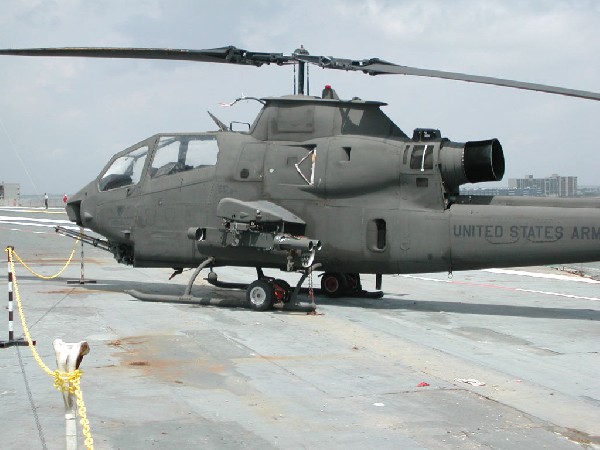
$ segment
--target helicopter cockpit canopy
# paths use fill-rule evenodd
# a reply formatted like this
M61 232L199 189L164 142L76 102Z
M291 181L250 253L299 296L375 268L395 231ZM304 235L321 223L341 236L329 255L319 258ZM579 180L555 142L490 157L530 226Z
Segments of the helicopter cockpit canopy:
M138 184L141 180L146 160L150 156L149 177L153 179L185 171L216 166L218 147L215 133L206 133L190 134L186 133L173 135L156 135L118 154L100 176L98 187L100 191L107 191Z

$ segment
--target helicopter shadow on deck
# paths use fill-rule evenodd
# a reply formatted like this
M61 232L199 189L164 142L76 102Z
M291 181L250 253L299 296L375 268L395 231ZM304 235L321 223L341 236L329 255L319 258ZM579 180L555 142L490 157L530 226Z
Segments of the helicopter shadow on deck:
M402 310L418 312L424 312L500 316L507 316L529 318L583 320L600 321L600 311L589 309L559 308L508 305L504 304L483 304L471 302L467 303L459 300L451 301L444 301L416 300L408 298L402 299L396 297L410 295L408 294L392 294L394 298L385 295L380 299L369 299L342 297L336 298L320 297L316 304L320 305L360 308L375 310Z
M58 277L53 280L55 284L63 284L71 288L90 291L90 293L97 291L108 293L119 293L128 295L128 291L138 291L154 295L175 296L181 295L184 291L186 286L183 284L179 284L163 282L157 282L122 280L116 279L102 279L94 278L93 283L77 283L70 277ZM231 303L239 303L239 306L243 306L244 292L233 290L217 289L209 285L194 285L191 292L194 297L202 299L211 299L209 298L229 300L224 297L234 297ZM17 280L28 281L41 281L36 276L19 276ZM164 300L164 303L204 304L205 303L192 300L188 301L174 302ZM130 296L130 300L139 301ZM235 292L235 295L230 295L231 292Z
M317 307L327 305L327 306L360 308L372 310L388 310L442 313L517 317L547 319L600 321L600 311L591 309L571 308L557 308L509 305L505 304L481 304L471 302L467 303L460 300L452 301L444 301L416 300L409 298L396 298L402 296L407 296L411 294L390 294L378 299L345 297L333 298L318 295L318 290L315 290L317 294L315 300ZM243 290L219 288L208 285L194 285L192 291L193 299L172 300L167 297L179 296L185 291L185 285L156 282L104 279L92 284L71 284L71 286L92 291L100 291L127 294L127 291L135 290L158 296L164 295L165 299L154 302L173 304L186 304L192 306L214 306L230 308L245 308L245 294ZM32 276L23 276L18 279L32 281L39 280ZM67 278L56 278L56 282L67 282ZM308 300L304 294L300 298L303 302ZM130 296L129 301L140 301ZM284 312L279 310L275 312Z

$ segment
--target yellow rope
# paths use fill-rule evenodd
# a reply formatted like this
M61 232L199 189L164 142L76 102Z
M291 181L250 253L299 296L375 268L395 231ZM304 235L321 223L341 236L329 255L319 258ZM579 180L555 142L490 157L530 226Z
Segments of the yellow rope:
M79 238L77 238L71 253L65 265L61 268L59 272L54 275L46 276L39 274L29 267L12 248L12 253L23 266L30 272L34 275L40 278L48 280L53 279L61 275L66 269L70 263L74 255L76 250L76 246L79 241Z
M4 250L8 253L8 259L12 276L13 287L23 330L26 340L35 360L45 373L54 377L54 387L62 392L67 392L76 396L82 431L85 438L85 445L89 450L93 450L93 439L91 434L89 420L87 419L86 410L80 386L80 378L83 372L79 370L70 373L57 370L52 371L43 361L33 343L25 318L19 293L12 255L15 253L13 247L8 247Z

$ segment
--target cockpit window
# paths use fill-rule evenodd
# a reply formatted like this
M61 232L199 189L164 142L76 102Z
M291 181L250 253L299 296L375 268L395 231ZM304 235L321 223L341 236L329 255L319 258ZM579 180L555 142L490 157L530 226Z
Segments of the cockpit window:
M100 180L99 185L100 191L106 191L123 187L137 184L140 180L142 172L148 151L148 146L142 146L116 159L105 172Z
M159 139L156 153L155 153L150 172L152 178L200 168L214 166L217 161L218 147L215 135L184 136L180 135L178 136L164 136Z

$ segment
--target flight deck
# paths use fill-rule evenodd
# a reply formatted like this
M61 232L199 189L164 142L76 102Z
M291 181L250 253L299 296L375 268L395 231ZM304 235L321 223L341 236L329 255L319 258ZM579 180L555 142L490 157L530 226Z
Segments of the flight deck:
M58 278L41 280L16 262L15 278L28 325L41 357L49 367L56 368L52 343L57 337L66 342L88 341L90 353L83 358L81 385L95 449L206 448L362 449L366 448L439 449L587 449L600 447L600 263L562 267L533 267L456 272L451 279L445 273L384 276L382 299L315 297L316 315L276 310L257 312L241 307L213 307L190 303L138 301L124 291L135 290L158 295L177 295L184 291L191 270L168 280L173 270L133 268L117 264L111 254L85 245L84 278L95 283L81 283L80 247L72 239L54 233L54 225L70 226L62 209L0 208L0 242L3 248L10 245L31 268L43 275L55 275L75 248L74 260ZM28 347L16 346L0 349L0 441L3 449L65 448L63 398L34 360ZM245 291L216 288L204 281L201 274L192 291L197 298L245 302ZM217 268L220 280L236 283L252 282L254 269ZM0 340L8 332L7 309L5 302L0 310ZM300 275L274 271L273 275L295 284ZM363 287L373 289L376 276L363 276ZM15 306L15 335L23 336ZM312 284L320 286L316 273Z

